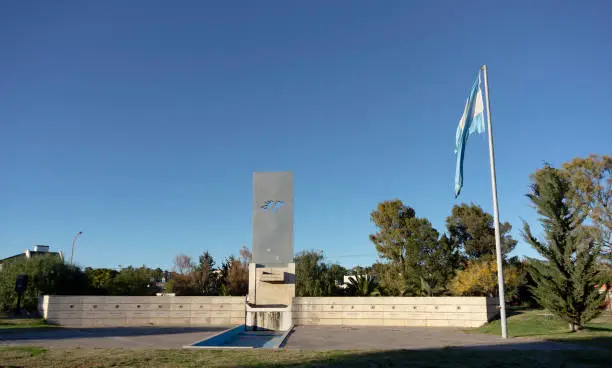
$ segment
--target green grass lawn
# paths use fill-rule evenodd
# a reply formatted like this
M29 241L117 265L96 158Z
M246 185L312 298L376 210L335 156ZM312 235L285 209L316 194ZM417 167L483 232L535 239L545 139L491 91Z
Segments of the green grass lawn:
M127 349L45 349L26 347L0 348L0 364L35 368L50 367L234 367L349 367L353 368L366 367L440 367L444 368L483 367L608 367L610 355L607 351L550 351L536 350L519 352L510 350L503 351L476 351L448 348L417 351L311 351L289 350L274 351L262 349L248 350L188 350L180 349L166 350L144 349L131 350Z
M553 316L543 310L510 310L509 316L507 321L508 327L508 332L510 337L533 337L546 340L560 342L568 342L612 350L612 315L609 313L603 315L588 323L583 331L573 333L569 331L568 324ZM468 332L485 333L501 335L501 329L500 320L496 320L479 328L471 330Z
M43 319L39 318L26 318L6 317L2 317L0 320L0 334L9 333L13 331L18 331L24 329L41 329L56 328L57 326L47 324Z

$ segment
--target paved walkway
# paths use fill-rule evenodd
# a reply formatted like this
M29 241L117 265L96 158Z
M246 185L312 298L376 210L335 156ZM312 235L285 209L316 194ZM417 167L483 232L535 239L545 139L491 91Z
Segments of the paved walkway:
M73 347L96 348L180 348L206 338L222 331L230 327L214 327L183 328L144 327L90 328L61 328L38 331L12 331L8 334L0 335L0 345L25 345L52 348L69 348Z
M509 339L505 340L498 336L486 334L466 333L456 329L450 328L418 327L364 327L328 326L298 326L285 343L286 348L293 349L333 350L364 349L388 350L407 349L431 349L449 347L456 347L486 349L536 349L553 350L573 348L573 345L540 341L533 339Z
M386 327L301 326L297 326L283 346L288 349L337 350L362 350L429 349L451 347L486 349L543 349L548 350L571 349L576 347L570 344L564 344L525 339L516 339L502 340L499 336L466 333L450 328ZM180 348L194 343L226 329L225 327L211 327L196 328L127 327L123 328L59 328L40 331L14 330L7 334L0 334L0 345L25 345L52 348L71 348L75 347L90 348Z

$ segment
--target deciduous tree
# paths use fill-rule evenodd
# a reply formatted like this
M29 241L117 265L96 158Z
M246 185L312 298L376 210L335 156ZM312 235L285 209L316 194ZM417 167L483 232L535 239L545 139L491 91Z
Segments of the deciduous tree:
M185 275L192 271L194 267L193 261L192 261L191 257L188 256L183 254L180 254L175 257L173 264L174 262L174 271L178 273L178 274Z
M248 286L249 276L248 263L247 263L232 256L226 260L226 265L224 266L227 270L227 276L225 283L229 295L236 296L243 296L248 294Z
M489 259L477 260L469 262L464 270L459 270L453 279L450 284L450 290L454 295L463 296L486 296L493 297L498 296L498 291L497 268L496 260ZM503 266L505 294L507 300L515 295L520 284L520 276L516 266L508 265Z

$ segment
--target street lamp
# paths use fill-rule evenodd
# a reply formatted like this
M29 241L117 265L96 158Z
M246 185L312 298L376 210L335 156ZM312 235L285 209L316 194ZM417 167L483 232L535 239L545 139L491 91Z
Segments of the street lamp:
M73 259L74 253L75 243L78 237L84 233L81 231L79 231L74 238L72 242L72 251L70 261L71 266L73 263Z

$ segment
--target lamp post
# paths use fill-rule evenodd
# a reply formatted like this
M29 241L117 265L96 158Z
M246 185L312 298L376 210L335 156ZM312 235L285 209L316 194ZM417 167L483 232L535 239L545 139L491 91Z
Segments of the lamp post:
M79 236L83 234L83 232L81 231L79 231L74 238L72 242L72 249L70 261L71 266L73 264L74 250L76 241Z

